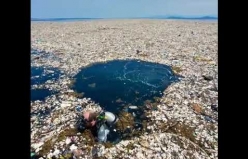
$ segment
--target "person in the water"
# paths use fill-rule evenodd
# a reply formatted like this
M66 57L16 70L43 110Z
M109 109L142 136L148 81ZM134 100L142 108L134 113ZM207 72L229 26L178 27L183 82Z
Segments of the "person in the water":
M118 117L114 114L110 112L104 111L103 111L99 113L91 111L84 111L82 115L83 118L80 123L78 128L82 131L86 129L90 129L95 137L96 135L99 142L106 142L107 140L107 136L110 131L110 127L114 125L118 120Z
M95 126L97 121L97 118L99 114L95 113L97 112L89 111L87 111L83 113L83 115L86 125L84 125L88 128L91 128Z

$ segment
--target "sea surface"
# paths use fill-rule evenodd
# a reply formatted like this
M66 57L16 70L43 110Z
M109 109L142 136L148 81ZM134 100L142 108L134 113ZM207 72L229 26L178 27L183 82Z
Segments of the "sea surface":
M218 22L218 17L207 16L199 17L190 17L172 16L168 17L164 16L156 16L152 17L144 17L134 18L130 17L124 18L31 18L31 22L69 22L82 21L99 20L116 19L160 19L179 20L196 21L203 21L207 22L209 21L214 22Z
M170 67L166 65L142 61L134 60L115 60L104 63L97 63L87 67L83 68L75 77L75 83L72 88L78 93L82 93L84 97L90 98L97 103L106 110L117 113L121 110L123 106L132 105L139 106L143 106L146 100L155 101L154 97L155 98L162 97L164 91L171 83L179 81L179 77L173 73Z

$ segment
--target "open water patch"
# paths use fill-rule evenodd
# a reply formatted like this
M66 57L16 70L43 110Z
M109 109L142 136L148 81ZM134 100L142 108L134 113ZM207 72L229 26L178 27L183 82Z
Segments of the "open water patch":
M31 101L40 100L41 101L45 99L47 97L53 94L53 92L48 89L31 89Z
M74 84L72 87L76 93L82 93L85 97L90 98L101 106L106 111L116 113L119 119L115 126L108 128L110 130L107 141L114 143L118 143L121 139L126 139L139 134L143 131L143 127L145 127L144 122L147 118L144 114L144 106L147 100L151 102L155 102L155 97L159 98L163 96L163 92L171 83L179 81L179 76L175 75L170 67L166 65L136 60L116 60L103 63L96 63L83 68L74 78Z
M75 77L75 82L73 88L76 92L84 94L84 97L90 98L101 105L105 110L116 113L120 111L124 106L131 105L142 106L146 100L154 101L154 97L162 97L164 91L171 83L179 81L179 77L173 73L172 69L169 66L161 64L142 61L134 60L115 60L111 62L91 64L93 65L83 68Z
M59 79L59 78L62 74L60 70L56 68L48 67L31 67L31 86L34 85L40 85L44 84L49 80L54 81L54 82ZM31 89L31 101L39 100L43 100L48 96L49 96L54 93L48 89Z
M31 67L31 85L38 84L44 84L46 81L51 80L57 80L61 74L61 71L59 69L50 67Z

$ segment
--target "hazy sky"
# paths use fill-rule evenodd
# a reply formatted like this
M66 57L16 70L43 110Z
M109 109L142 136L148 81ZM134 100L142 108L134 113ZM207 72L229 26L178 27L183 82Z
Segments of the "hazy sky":
M119 18L138 17L142 17L162 15L164 16L169 15L194 16L206 16L204 15L217 16L218 14L218 0L31 0L31 17L34 18Z

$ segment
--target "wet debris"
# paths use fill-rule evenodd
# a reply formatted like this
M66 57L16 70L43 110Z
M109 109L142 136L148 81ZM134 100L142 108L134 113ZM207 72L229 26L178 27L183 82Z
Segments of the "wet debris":
M203 76L204 80L210 81L214 79L212 78L214 77L210 76L203 75L202 78Z

